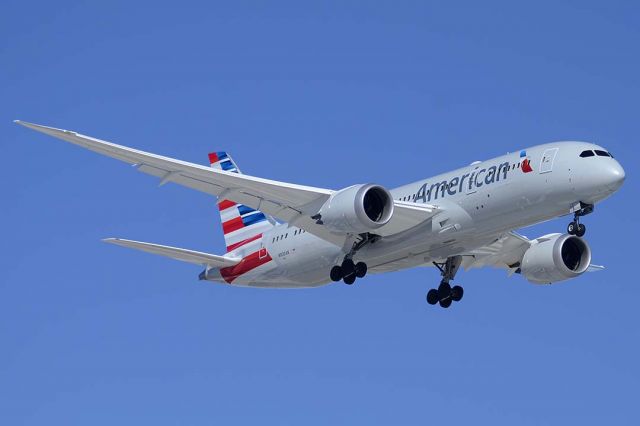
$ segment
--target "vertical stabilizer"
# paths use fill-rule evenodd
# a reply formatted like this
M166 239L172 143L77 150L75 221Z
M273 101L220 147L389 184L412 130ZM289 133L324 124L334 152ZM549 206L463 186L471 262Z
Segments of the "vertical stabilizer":
M249 207L229 200L219 199L218 203L226 246L228 253L253 242L260 242L263 233L273 228L275 221L262 212ZM212 169L213 168L236 173L241 173L231 156L224 152L214 152L209 154L209 158Z

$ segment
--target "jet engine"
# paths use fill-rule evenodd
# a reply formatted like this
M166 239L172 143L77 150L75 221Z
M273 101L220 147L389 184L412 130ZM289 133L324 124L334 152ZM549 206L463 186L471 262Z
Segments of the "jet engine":
M591 250L585 240L576 236L566 235L554 235L547 239L540 239L525 252L521 265L521 273L528 281L538 284L548 284L565 280L579 276L587 270L591 261Z
M392 196L384 187L373 184L361 184L342 189L331 196L321 208L316 218L329 229L336 232L359 233L371 232L389 222L394 210L394 204Z

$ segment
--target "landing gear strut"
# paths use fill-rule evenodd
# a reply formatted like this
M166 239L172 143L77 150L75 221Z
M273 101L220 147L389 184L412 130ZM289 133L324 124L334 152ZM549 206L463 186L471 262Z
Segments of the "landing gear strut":
M450 283L454 278L462 262L462 256L448 257L445 263L439 263L433 262L436 267L440 270L442 277L441 283L438 288L429 290L426 297L428 303L432 305L439 303L441 307L448 308L452 303L454 301L458 302L462 299L464 292L463 288L458 285L451 287Z
M574 217L573 221L568 224L567 229L567 233L571 235L575 235L579 237L585 236L586 230L586 226L580 223L580 217L584 216L593 212L594 206L590 204L587 204L580 202L578 209L574 213Z
M356 252L366 245L371 244L378 240L381 237L367 233L360 235L361 239L353 244L352 249L345 256L343 262L339 265L333 266L330 272L330 279L335 282L343 280L346 285L351 285L355 282L356 278L364 278L367 272L367 265L363 262L354 263L353 258Z

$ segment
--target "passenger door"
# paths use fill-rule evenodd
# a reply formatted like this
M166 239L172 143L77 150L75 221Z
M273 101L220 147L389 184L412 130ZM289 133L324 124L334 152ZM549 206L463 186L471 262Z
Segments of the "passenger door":
M558 151L558 148L551 148L544 151L541 161L540 166L539 173L541 174L551 172L553 169L553 165L556 155Z

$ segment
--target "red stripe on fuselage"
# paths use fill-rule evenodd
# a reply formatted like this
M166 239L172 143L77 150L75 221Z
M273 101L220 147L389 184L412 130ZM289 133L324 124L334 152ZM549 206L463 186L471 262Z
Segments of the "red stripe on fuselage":
M237 217L222 223L223 229L223 234L227 234L242 228L244 227L244 224L241 217Z
M220 269L220 274L227 283L230 283L240 276L272 260L272 259L268 252L263 252L264 256L260 259L260 250L245 257L237 264L233 266Z
M229 252L237 248L247 244L250 242L260 239L262 237L262 233L257 235L249 238L236 243L232 244L227 247L227 251Z

